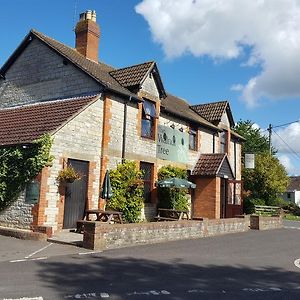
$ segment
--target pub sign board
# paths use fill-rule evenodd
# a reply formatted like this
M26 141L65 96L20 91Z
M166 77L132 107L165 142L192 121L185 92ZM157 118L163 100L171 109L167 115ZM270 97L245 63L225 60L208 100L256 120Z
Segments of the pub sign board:
M167 126L159 125L158 126L157 149L157 158L176 162L187 163L188 161L188 150L189 144L188 146L189 137L186 132L182 132L176 129L173 129Z

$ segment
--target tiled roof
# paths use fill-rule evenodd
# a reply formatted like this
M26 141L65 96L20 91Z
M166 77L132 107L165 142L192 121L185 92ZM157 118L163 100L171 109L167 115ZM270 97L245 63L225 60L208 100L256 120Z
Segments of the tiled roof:
M161 105L162 105L161 111L164 112L170 113L174 115L188 120L197 123L213 129L218 130L218 128L206 120L198 114L191 109L188 103L184 100L178 97L169 94L168 93L166 98L162 99Z
M100 83L106 87L119 93L131 96L137 99L137 96L129 91L124 87L113 77L108 73L114 70L114 68L103 63L99 62L97 63L86 58L75 50L75 49L65 45L39 32L35 30L31 30L31 33L36 37L41 40L45 43L50 47L65 57Z
M192 109L206 119L206 120L215 124L220 122L223 115L228 105L228 101L222 101L218 102L210 103L195 105L191 106Z
M115 70L110 72L110 75L114 77L123 87L129 87L139 85L143 80L148 73L150 68L154 65L154 64L153 60L152 62L147 62L140 64L120 69Z
M219 172L221 166L226 156L226 154L222 153L217 153L213 154L201 154L200 157L193 170L192 175L209 176L216 176Z
M291 178L290 176L290 181L289 185L287 189L287 191L293 191L295 190L300 191L300 176L292 176Z
M99 95L92 95L94 96L79 97L66 99L62 99L54 101L41 102L37 104L33 104L11 108L1 109L0 112L0 146L29 143L37 139L47 133L53 133L63 125L74 117L89 105L98 99Z

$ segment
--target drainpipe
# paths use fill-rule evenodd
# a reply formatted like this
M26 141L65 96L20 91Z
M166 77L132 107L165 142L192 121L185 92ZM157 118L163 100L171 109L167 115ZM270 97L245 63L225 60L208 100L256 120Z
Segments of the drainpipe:
M125 155L126 139L126 134L127 118L127 108L129 101L130 103L132 99L132 95L131 97L130 95L129 100L125 100L124 106L124 110L123 125L123 132L122 149L122 164L125 160Z

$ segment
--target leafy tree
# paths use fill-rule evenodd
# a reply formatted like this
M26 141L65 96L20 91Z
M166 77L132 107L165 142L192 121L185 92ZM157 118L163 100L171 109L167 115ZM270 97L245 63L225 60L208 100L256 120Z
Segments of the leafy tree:
M159 207L163 208L174 209L184 209L184 210L188 209L188 203L186 195L187 193L187 189L179 188L171 187L173 188L165 187L164 188L158 187L158 195ZM164 179L178 177L176 178L187 179L187 171L181 168L169 165L168 166L164 166L159 170L158 175L158 180L162 180Z
M17 199L19 195L24 189L27 183L34 179L44 167L50 164L53 158L50 154L50 150L52 145L52 140L49 135L45 135L26 147L19 145L0 148L0 211L7 207L11 203Z
M137 167L136 163L133 161L129 161L127 160L117 166L116 170L111 170L110 174L113 196L108 202L107 206L112 209L118 210L122 212L124 219L128 222L139 222L141 214L141 210L143 206L143 179L142 181L143 173Z
M234 130L246 139L242 146L242 159L245 153L255 153L255 169L248 169L242 168L242 178L244 182L245 197L244 208L247 213L252 211L255 204L265 205L276 205L278 201L278 195L286 190L289 180L286 170L276 157L275 158L276 149L272 147L270 154L269 147L269 139L261 133L259 129L255 128L253 122L249 120L245 121L239 121Z

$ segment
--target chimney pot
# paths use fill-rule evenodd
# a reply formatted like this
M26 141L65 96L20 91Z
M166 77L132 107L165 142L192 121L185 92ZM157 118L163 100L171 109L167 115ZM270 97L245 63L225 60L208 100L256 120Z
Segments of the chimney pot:
M92 11L91 10L87 10L86 13L86 20L91 20L92 18Z
M87 58L96 62L98 62L98 49L100 34L100 29L96 21L96 11L88 10L85 12L80 14L80 19L77 24L75 28L76 39L76 43L75 47L78 52L83 55Z

